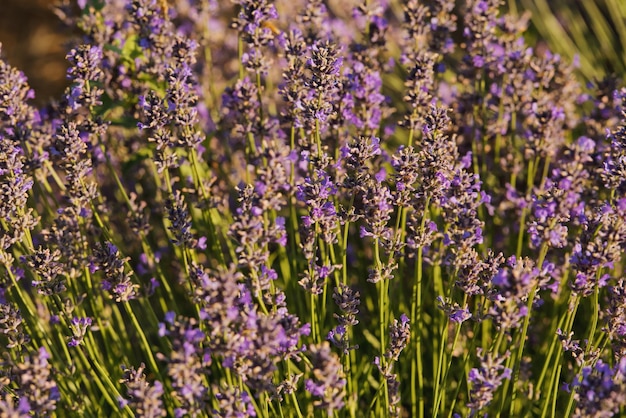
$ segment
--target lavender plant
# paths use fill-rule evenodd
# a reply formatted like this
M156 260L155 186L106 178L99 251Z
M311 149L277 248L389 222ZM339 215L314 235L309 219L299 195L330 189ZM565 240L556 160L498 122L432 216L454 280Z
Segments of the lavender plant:
M28 105L34 94L22 73L0 60L0 342L4 347L0 373L0 416L220 416L224 417L323 416L614 416L626 414L626 351L624 253L626 246L626 91L613 84L583 86L574 79L571 65L557 55L536 50L523 39L526 20L502 13L499 0L407 1L238 0L233 2L132 0L82 1L75 8L59 7L64 22L81 33L67 55L69 88L40 110Z

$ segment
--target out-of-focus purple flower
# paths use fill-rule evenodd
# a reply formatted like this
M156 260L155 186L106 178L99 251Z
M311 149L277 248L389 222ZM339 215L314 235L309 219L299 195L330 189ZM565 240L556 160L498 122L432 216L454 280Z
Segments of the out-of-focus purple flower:
M191 279L196 291L194 298L201 307L200 319L205 323L209 331L207 347L213 355L223 358L222 365L231 369L240 376L249 388L261 392L275 393L278 386L271 380L280 360L291 359L298 359L302 350L300 346L302 337L310 334L310 326L301 324L297 317L289 313L285 305L285 295L278 291L271 297L267 292L257 295L272 312L266 315L258 311L250 290L244 283L247 279L232 266L229 270L222 269L213 272L205 271L199 266L193 266Z
M626 402L626 358L623 357L618 360L613 368L599 359L594 366L585 366L576 380L572 383L571 387L575 392L574 397L577 402L573 417L590 417L609 418L614 416Z
M26 345L30 341L30 337L25 331L22 315L16 305L5 300L0 303L0 331L7 339L7 343L6 348L21 351L22 347Z
M311 44L317 40L322 40L327 39L331 35L329 18L328 14L328 10L323 0L308 0L305 8L296 18L296 20L307 44Z
M388 187L383 184L373 181L368 189L368 193L363 196L363 216L365 223L361 236L369 236L376 240L380 240L389 239L390 230L388 226L388 223L394 210L391 192Z
M17 398L12 394L8 392L0 396L0 411L4 416L18 418L24 418L31 417L31 408L27 398L25 396Z
M203 346L206 339L205 333L199 329L197 320L193 318L176 317L175 315L168 315L163 326L164 335L169 339L172 345L172 351L166 355L159 353L157 357L167 363L167 370L174 390L172 395L181 403L177 413L194 415L203 411L208 400L208 389L204 382L204 377L208 372L211 360Z
M567 336L560 328L558 328L556 334L559 339L562 347L565 352L569 352L574 359L578 365L582 365L585 360L585 351L584 346L581 346L580 341L572 339L574 332L570 332Z
M155 60L161 57L159 61L170 54L172 26L168 19L165 19L161 8L159 8L154 0L133 0L127 4L127 9L132 19L138 30L138 34L139 38L138 43L143 50L149 52Z
M309 269L303 273L303 278L297 283L303 287L306 291L316 295L322 294L328 278L332 272L342 267L341 265L318 265L310 261Z
M454 47L454 43L451 37L456 30L456 16L453 12L455 5L454 1L448 0L438 0L424 3L417 0L409 0L404 5L404 20L403 25L407 35L405 41L405 50L406 60L409 60L421 51L427 50L433 52L444 54L452 52Z
M494 304L489 308L488 314L501 329L510 330L521 326L524 318L528 315L528 300L535 288L533 306L539 306L542 302L537 291L546 289L553 290L558 283L553 282L555 277L553 264L545 262L541 269L536 266L534 261L529 258L516 260L510 257L508 265L502 266L493 277L491 281L493 288L489 292L489 297Z
M268 275L259 273L263 273L262 269L267 267L270 251L268 245L272 243L285 243L286 237L284 219L279 217L273 222L266 221L267 211L274 210L279 210L284 202L281 193L277 191L272 192L265 190L268 196L275 193L274 198L270 201L263 198L252 185L239 189L239 206L235 211L234 219L229 229L229 234L238 245L235 250L238 257L237 261L240 266L248 267L254 271L250 278L252 282L251 289L256 297L270 286L271 279ZM266 206L271 204L275 206Z
M144 373L145 366L143 363L136 369L123 367L123 376L120 382L127 387L127 398L120 399L120 407L122 408L127 405L139 416L153 418L166 416L167 412L163 407L162 399L164 392L163 384L158 380L151 384L146 381L146 377Z
M325 243L331 244L336 242L339 229L340 221L334 201L333 197L337 192L337 187L328 173L322 170L315 170L312 176L305 178L303 183L298 186L296 193L297 199L305 203L308 208L308 215L303 217L302 232L302 239L305 258L308 260L313 260L316 237L321 236Z
M602 272L603 268L609 268L621 259L626 246L626 226L623 213L616 210L609 205L603 204L594 211L588 220L582 233L577 239L572 252L571 263L575 274L574 279L570 284L574 291L585 296L592 294L596 286L603 287L607 284Z
M345 75L346 79L343 86L345 93L342 99L342 116L358 129L367 132L376 132L380 126L383 116L384 105L386 101L385 96L380 92L382 87L382 81L380 73L366 67L361 62L356 62L354 66L346 71Z
M609 303L605 310L607 321L607 331L610 338L615 358L617 359L626 358L626 279L621 279L613 286L609 287Z
M29 412L39 416L48 416L53 414L57 407L57 403L60 399L60 393L56 383L52 376L52 366L49 361L50 356L44 347L41 347L36 354L34 353L25 357L23 361L14 364L13 370L18 386L17 394L19 395L20 399L16 410L21 413L28 408Z
M532 215L528 224L528 231L532 248L539 248L544 244L551 248L562 248L567 244L568 230L566 224L569 219L570 213L562 211L558 203L559 199L559 195L554 196L552 189L538 191L533 197L532 208Z
M373 363L374 363L385 380L387 384L387 390L390 401L389 404L389 412L396 417L399 411L398 405L400 401L399 381L397 375L393 373L394 364L398 361L401 352L406 346L410 339L410 329L409 318L404 314L402 314L399 321L395 318L389 329L389 335L390 337L389 344L384 354L384 358L376 356Z
M310 359L313 369L311 373L311 378L305 379L305 388L315 399L314 404L316 407L325 409L328 415L332 415L344 406L344 402L346 381L340 359L331 351L329 342L325 341L318 345L312 345L309 347Z
M602 173L602 177L607 188L611 190L615 190L616 198L623 198L626 194L626 103L626 87L615 93L615 97L620 103L622 120L620 126L613 132L609 136L612 144L604 162L604 169Z
M226 418L237 418L254 417L256 416L256 412L250 396L248 392L242 391L238 388L229 387L225 389L215 388L214 390L216 399L218 400L218 409L214 410L213 411L214 416Z
M266 0L239 0L236 2L240 7L237 17L233 20L232 27L237 30L247 43L256 46L267 45L274 37L274 33L266 23L278 19L278 14L274 5Z
M406 91L403 99L410 106L409 111L405 116L404 125L414 133L422 130L425 125L424 117L432 101L432 95L434 87L434 63L437 56L435 53L424 52L417 55L409 69L409 73L405 82Z
M302 115L303 111L302 103L306 98L308 94L308 89L304 81L305 63L305 55L307 52L307 46L300 31L296 29L291 29L284 37L282 46L286 58L288 62L287 66L283 73L283 81L279 87L279 91L287 105L282 111L282 115L286 121L294 124L294 127L303 127Z
M482 183L478 175L473 175L463 170L458 170L450 183L450 186L444 195L440 198L440 203L444 211L444 219L449 226L447 233L450 242L448 245L461 248L468 248L483 242L482 232L484 224L478 217L478 208L482 203L478 198L480 195Z
M497 355L493 353L486 353L484 356L482 349L478 347L477 353L480 366L476 368L472 368L469 373L470 393L470 401L467 405L475 413L486 407L493 399L495 393L502 383L504 379L510 379L512 371L503 365L510 354L509 351L503 355Z
M224 107L223 118L226 128L230 128L235 137L238 142L232 144L241 148L247 139L248 133L259 135L261 132L259 124L259 117L258 112L260 105L257 86L247 78L237 80L235 86L226 88L222 97L222 106Z

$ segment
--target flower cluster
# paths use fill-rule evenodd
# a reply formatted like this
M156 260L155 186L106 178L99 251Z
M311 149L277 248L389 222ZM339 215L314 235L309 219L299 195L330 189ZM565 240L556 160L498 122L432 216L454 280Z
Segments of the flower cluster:
M68 49L67 90L38 109L29 103L35 95L22 73L0 58L0 340L4 355L0 369L0 415L5 416L259 416L520 416L534 413L581 416L623 415L626 344L626 91L616 78L583 85L566 59L527 42L528 17L504 10L517 3L498 0L352 0L345 2L314 0L114 0L80 0L75 8L61 6L57 11L77 36Z
M575 391L575 397L578 401L574 415L578 417L588 416L605 417L613 417L626 402L626 360L623 358L613 367L600 360L593 366L589 366L583 367L582 372L578 379L571 386L571 390Z

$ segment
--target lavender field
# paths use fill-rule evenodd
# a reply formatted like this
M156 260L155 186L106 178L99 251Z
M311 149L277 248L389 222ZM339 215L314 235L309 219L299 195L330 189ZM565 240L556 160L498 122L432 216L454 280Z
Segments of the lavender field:
M0 417L42 417L609 417L626 416L626 97L622 73L582 82L577 62L535 46L537 32L528 30L529 16L496 0L336 0L79 0L56 9L60 20L77 34L67 51L69 85L64 94L37 108L25 74L3 58L0 67Z

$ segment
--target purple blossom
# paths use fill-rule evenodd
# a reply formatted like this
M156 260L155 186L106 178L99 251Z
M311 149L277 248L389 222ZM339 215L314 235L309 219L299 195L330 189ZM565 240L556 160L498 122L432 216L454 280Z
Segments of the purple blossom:
M438 307L444 311L450 319L454 323L461 324L472 317L472 315L469 310L467 306L461 307L458 303L445 300L440 296L437 297Z
M87 332L90 328L92 324L92 318L88 317L73 317L70 323L70 329L73 335L68 342L68 346L75 347L82 344L85 336Z
M116 302L126 302L132 299L136 298L139 285L132 283L132 272L126 272L125 263L130 259L122 257L118 248L109 241L104 244L98 244L94 252L94 265L103 272L104 278L102 285L103 290L109 292Z
M302 233L305 256L308 259L312 259L316 236L321 236L324 241L330 244L336 242L340 220L334 202L333 197L337 192L337 187L329 174L322 170L315 170L312 176L305 178L303 183L297 186L296 197L307 205L308 209L308 215L303 220L303 229Z
M334 317L338 320L339 324L329 332L327 338L332 344L341 349L344 355L348 354L350 350L358 349L358 345L351 345L346 328L356 326L360 322L357 318L359 312L360 298L360 293L352 289L348 286L341 284L333 290L333 299L338 306L340 311L339 315L334 313Z
M163 17L162 10L156 6L154 0L134 0L128 4L127 8L134 21L139 33L139 46L150 52L156 57L169 55L169 47L170 45L168 35L170 34L171 27L168 20Z
M615 99L620 102L621 116L621 123L614 132L609 135L611 142L610 151L607 152L606 158L603 163L604 169L602 173L602 177L605 185L608 189L612 189L616 191L618 198L624 197L626 192L626 165L626 87L620 90L615 92Z
M28 407L28 412L41 416L45 416L53 414L57 407L57 403L60 399L60 393L56 383L53 377L52 364L49 363L50 355L43 346L36 352L26 356L22 361L13 365L13 371L18 387L17 393L20 399L17 406L17 412L23 413Z
M340 54L340 47L331 41L316 41L310 48L310 56L305 62L304 86L309 90L301 102L302 110L302 121L307 132L311 132L317 127L324 129L338 110L332 105L339 94L341 83L340 70L344 61ZM317 149L317 155L321 153L322 149ZM307 148L313 145L304 144Z
M313 365L313 369L311 373L312 377L305 380L305 389L317 399L314 402L315 406L324 409L330 415L339 410L344 406L344 402L346 381L344 376L344 372L338 357L330 350L329 343L326 341L319 345L313 345L309 346L311 364Z
M166 207L169 220L171 224L168 228L171 232L173 236L172 241L175 245L191 247L195 246L196 241L193 237L191 230L191 218L187 209L187 205L184 199L184 195L178 190L176 190L173 195L167 200Z
M602 205L595 210L587 221L585 230L577 239L571 258L572 267L575 273L575 279L571 284L573 290L585 296L590 295L596 286L603 287L607 284L603 273L603 268L609 268L621 258L626 240L626 226L623 221L623 212L619 212L607 205Z
M414 414L412 399L401 399L415 354L411 332L420 331L441 310L461 341L513 341L524 325L530 326L519 365L499 346L470 355L466 383L451 369L444 390L466 387L465 401L456 404L460 416L499 412L492 400L513 395L517 412L551 405L534 405L520 393L536 384L530 368L556 337L564 351L562 380L579 371L571 386L576 416L615 414L625 401L626 310L623 271L626 236L625 157L626 91L609 78L582 90L567 60L542 48L537 52L524 42L527 17L500 14L502 0L467 0L460 10L453 0L407 0L400 6L388 0L354 2L237 0L232 5L214 0L117 0L97 3L79 0L78 9L58 8L63 21L81 32L81 41L67 54L69 86L63 95L38 110L27 103L35 96L24 75L0 59L0 339L7 352L0 375L0 414L50 416L59 405L92 415L100 409L129 411L138 416L250 416L279 413L342 415L372 405L372 414ZM106 361L89 371L78 361L75 375L105 372L117 361L127 363L140 351L154 351L157 361L121 369L121 396L71 405L77 385L62 383L66 346L104 350ZM586 324L578 315L552 336L545 315L572 315L569 296L587 314L590 296L598 296L598 325L590 341L576 339ZM135 353L125 353L126 344L109 351L103 327L131 335L145 333ZM392 318L386 347L377 347L367 329L376 328L378 315ZM390 312L378 312L376 282L389 279ZM460 359L469 346L444 346L445 357ZM421 310L421 323L413 323L397 309ZM521 372L505 394L500 387L513 374L504 363ZM439 412L449 409L453 399L444 394ZM32 348L43 340L53 355ZM420 278L421 301L410 291ZM428 365L433 350L418 353ZM479 335L464 321L476 322ZM47 333L66 333L66 341Z
M236 418L255 417L256 413L250 396L246 391L242 392L239 388L215 389L216 394L215 396L218 401L219 409L212 411L215 416L227 418Z
M589 416L600 417L613 417L626 402L626 358L622 358L612 367L600 360L593 366L587 366L583 367L582 372L573 383L571 387L575 392L574 396L577 401L576 408L574 412L574 416L579 417Z
M256 47L268 44L274 37L273 31L263 23L277 19L278 15L275 6L266 0L240 0L236 2L241 6L237 17L232 23L232 27L240 32L246 42Z
M31 408L27 398L25 397L20 397L17 399L10 393L4 393L0 398L0 411L8 416L18 418L26 418L31 416Z
M123 367L124 374L121 383L125 385L127 389L127 398L122 398L119 400L121 409L127 405L138 415L151 418L166 416L167 412L163 408L162 397L164 393L163 383L156 381L151 384L146 381L146 377L144 373L145 366L143 363L136 369Z
M97 106L102 104L100 97L104 92L97 84L102 81L104 74L101 67L103 55L99 46L82 45L75 49L72 49L66 57L70 63L70 67L67 72L67 76L73 83L66 95L69 107L74 111L82 107L90 107Z
M408 344L410 337L410 326L408 317L404 314L402 314L399 320L395 318L390 326L389 335L390 339L389 344L384 356L393 361L398 361L401 352Z
M66 290L65 281L63 274L63 266L60 262L61 252L57 249L53 251L39 247L34 253L28 256L24 257L24 260L30 268L38 275L37 279L33 281L33 285L37 288L39 293L49 296L50 295L57 294Z
M607 321L607 331L610 338L614 353L616 359L626 358L626 284L624 279L620 279L614 286L609 287L609 302L605 310Z
M16 349L17 351L21 351L23 346L30 342L30 338L26 331L21 313L17 306L13 303L3 300L0 304L0 333L6 337L7 340L6 349ZM4 294L1 298L4 299ZM3 294L4 291L0 292Z
M504 379L510 379L512 371L502 365L510 354L505 352L505 355L495 355L491 352L484 355L482 349L478 347L477 353L480 366L476 368L472 368L469 373L470 393L470 401L467 406L475 413L480 411L488 405L492 401L496 391L502 384Z
M176 410L181 414L188 414L193 415L201 412L205 407L208 395L208 390L204 383L204 377L208 372L211 361L210 357L206 356L202 347L206 337L205 333L199 329L197 320L190 318L176 317L170 314L166 318L166 322L163 326L164 335L168 338L172 345L171 352L166 355L161 353L157 356L167 363L167 370L174 391L173 395L180 403L180 407Z

